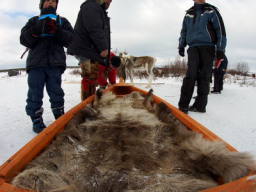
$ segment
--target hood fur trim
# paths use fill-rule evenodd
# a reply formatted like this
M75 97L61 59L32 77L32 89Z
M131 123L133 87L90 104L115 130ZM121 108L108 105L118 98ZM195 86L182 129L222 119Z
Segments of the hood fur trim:
M104 0L95 0L98 4L102 5L104 2Z

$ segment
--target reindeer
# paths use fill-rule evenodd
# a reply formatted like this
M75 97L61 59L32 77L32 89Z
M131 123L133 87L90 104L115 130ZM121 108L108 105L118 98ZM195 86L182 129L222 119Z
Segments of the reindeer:
M131 55L129 56L128 57L127 52L122 52L118 54L121 59L121 66L125 66L125 70L123 70L123 75L121 75L121 77L125 77L124 80L126 79L126 74L124 74L125 71L128 71L129 79L130 77L131 84L134 84L133 77L134 79L134 72L137 71L146 71L149 77L148 79L148 83L146 87L146 88L150 88L153 80L154 75L153 73L153 69L156 62L156 59L152 57L148 56L146 56L136 57Z

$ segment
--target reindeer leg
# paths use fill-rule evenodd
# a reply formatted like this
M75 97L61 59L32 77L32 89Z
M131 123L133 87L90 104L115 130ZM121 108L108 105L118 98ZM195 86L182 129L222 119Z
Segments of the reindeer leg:
M152 69L149 75L148 82L148 83L146 87L146 88L150 88L151 87L154 75Z
M134 75L134 71L132 70L131 69L129 73L131 84L134 85L134 80L133 82Z

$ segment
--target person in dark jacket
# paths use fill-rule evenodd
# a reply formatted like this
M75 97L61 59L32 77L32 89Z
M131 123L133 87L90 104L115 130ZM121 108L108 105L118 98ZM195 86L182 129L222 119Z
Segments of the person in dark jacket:
M212 91L211 92L211 93L220 94L223 89L223 79L226 72L228 63L228 60L225 54L224 57L224 58L220 60L217 60L214 67L214 86Z
M74 39L72 43L67 50L68 54L73 55L79 60L79 64L82 71L81 75L82 79L81 86L81 99L83 100L90 96L94 94L96 89L96 83L98 71L98 65L109 66L109 56L111 44L110 43L110 20L108 16L106 10L110 7L111 0L87 0L80 6L80 10L77 17L76 23L74 27L75 35ZM88 89L84 90L82 86L84 81L85 82L89 83Z
M74 35L73 28L67 19L56 14L58 0L40 0L39 7L41 11L40 15L32 17L21 30L20 43L28 48L29 52L26 63L26 68L28 75L28 90L26 112L32 119L34 132L39 133L46 127L42 119L43 110L42 106L43 104L44 86L46 86L46 90L50 98L51 108L55 118L56 119L64 113L64 93L61 84L61 77L66 68L66 56L64 51L64 47L68 47L70 44Z
M179 103L178 102L179 109L185 113L188 113L188 111L199 112L206 112L206 107L208 98L210 77L212 70L213 62L215 55L215 46L217 49L217 60L223 59L226 45L226 33L223 21L221 16L217 8L212 5L205 3L205 0L195 0L194 6L189 9L186 13L184 18L181 32L179 40L179 47L178 47L180 56L184 57L185 53L185 48L187 44L189 47L187 51L188 57L188 67L186 75L183 80L183 84L181 88L181 93ZM191 100L194 90L195 82L197 81L198 85L197 94L198 96L195 100L194 104L189 107L189 104Z

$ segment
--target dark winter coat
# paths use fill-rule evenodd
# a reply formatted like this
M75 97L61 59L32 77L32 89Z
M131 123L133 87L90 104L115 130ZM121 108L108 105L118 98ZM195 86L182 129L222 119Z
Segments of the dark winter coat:
M184 18L181 33L179 40L179 48L183 48L187 45L191 47L200 46L215 46L216 44L218 50L223 51L226 46L226 33L224 24L221 16L216 7L207 3L201 4L196 4L188 10Z
M29 53L27 59L26 66L26 70L28 71L33 68L38 67L43 67L47 66L56 67L62 67L64 72L66 68L66 56L64 51L64 47L68 47L72 41L74 35L74 31L71 25L67 19L63 17L60 17L61 21L61 25L62 31L60 34L53 36L48 36L36 37L32 35L31 28L34 25L38 22L39 16L35 16L31 18L21 30L20 41L21 44L29 48Z
M68 48L68 54L80 56L90 59L95 60L104 65L108 65L108 57L104 58L100 56L100 52L104 50L110 50L110 23L109 18L105 9L104 5L105 4L101 5L94 0L88 0L82 4L79 11L76 23L74 28L75 32L75 36L73 42Z

